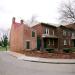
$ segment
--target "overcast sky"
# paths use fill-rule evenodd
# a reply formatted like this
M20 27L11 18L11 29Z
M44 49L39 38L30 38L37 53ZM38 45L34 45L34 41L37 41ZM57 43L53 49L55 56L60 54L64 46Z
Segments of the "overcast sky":
M36 20L43 22L57 24L59 23L58 20L57 21L59 15L58 10L60 3L62 0L0 0L0 28L6 29L11 27L11 20L13 16L16 17L17 21L21 20L19 19L24 19L25 21L30 20L30 19L32 16L32 15L36 16Z

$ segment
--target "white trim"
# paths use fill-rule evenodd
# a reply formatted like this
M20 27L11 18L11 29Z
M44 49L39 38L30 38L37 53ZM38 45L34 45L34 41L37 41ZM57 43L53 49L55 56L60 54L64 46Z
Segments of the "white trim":
M49 34L49 28L46 28L45 30L45 34Z

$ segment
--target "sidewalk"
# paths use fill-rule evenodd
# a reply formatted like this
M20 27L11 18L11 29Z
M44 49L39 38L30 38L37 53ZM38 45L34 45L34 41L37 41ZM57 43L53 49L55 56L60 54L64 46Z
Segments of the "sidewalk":
M75 59L54 59L46 58L34 57L26 56L22 54L14 52L8 51L7 52L7 53L13 56L14 56L19 60L30 61L35 62L46 63L59 64L75 64Z

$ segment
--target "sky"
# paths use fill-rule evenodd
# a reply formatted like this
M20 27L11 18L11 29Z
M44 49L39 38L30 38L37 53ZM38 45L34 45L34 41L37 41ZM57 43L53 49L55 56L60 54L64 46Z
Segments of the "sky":
M7 29L11 27L12 17L16 17L16 21L19 22L20 19L23 19L25 21L29 21L30 20L32 16L33 16L37 17L35 18L38 22L42 22L55 24L59 24L58 18L59 16L58 10L60 6L60 2L63 0L0 0L0 28Z

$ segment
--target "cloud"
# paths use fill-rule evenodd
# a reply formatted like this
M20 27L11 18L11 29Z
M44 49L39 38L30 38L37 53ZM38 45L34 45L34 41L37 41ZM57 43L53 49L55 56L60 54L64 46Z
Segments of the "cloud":
M14 16L18 18L18 19L22 18L26 20L30 19L32 16L32 15L36 14L37 17L38 15L38 19L36 19L41 21L45 22L43 21L50 22L55 22L56 24L55 19L58 15L57 10L58 5L61 0L0 0L0 25L1 23L0 28L9 28L11 25L11 18Z

